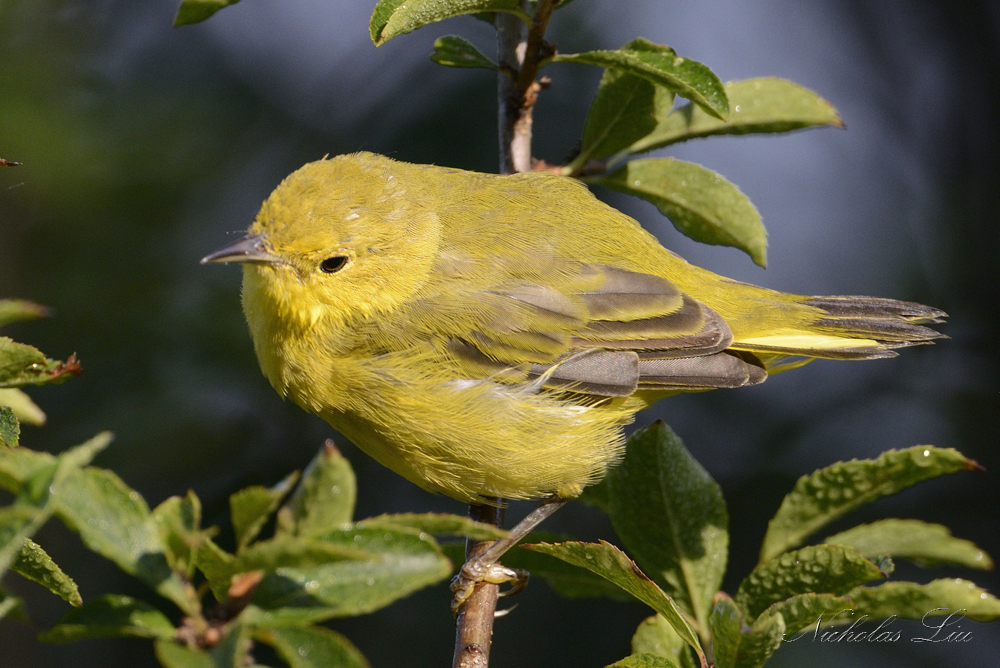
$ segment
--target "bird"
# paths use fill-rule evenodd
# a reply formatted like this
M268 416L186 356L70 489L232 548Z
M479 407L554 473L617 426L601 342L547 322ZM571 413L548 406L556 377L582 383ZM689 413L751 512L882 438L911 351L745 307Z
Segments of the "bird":
M902 347L930 343L943 335L926 325L943 322L945 312L920 304L875 297L794 295L735 281L688 263L664 247L634 219L601 202L579 180L542 172L497 175L405 162L362 151L308 163L284 179L268 197L243 238L203 258L202 263L240 263L243 269L242 304L261 371L279 394L324 420L374 459L424 489L470 503L495 503L497 499L550 499L549 512L599 480L623 455L623 429L639 410L678 392L751 386L815 358L853 360L891 357Z

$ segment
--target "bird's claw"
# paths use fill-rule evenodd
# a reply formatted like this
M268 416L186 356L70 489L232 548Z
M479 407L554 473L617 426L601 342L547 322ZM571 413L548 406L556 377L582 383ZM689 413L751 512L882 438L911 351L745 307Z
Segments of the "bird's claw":
M464 564L457 575L452 579L450 587L454 595L451 607L453 612L457 614L461 607L471 596L477 584L481 583L500 584L511 583L511 589L500 592L499 596L510 596L523 590L527 584L530 575L526 570L509 568L497 563L485 563L478 559L472 559Z

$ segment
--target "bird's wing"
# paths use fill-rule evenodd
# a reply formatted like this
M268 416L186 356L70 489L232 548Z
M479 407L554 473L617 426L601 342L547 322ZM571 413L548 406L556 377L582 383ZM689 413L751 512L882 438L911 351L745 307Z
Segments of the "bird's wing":
M440 342L444 352L468 378L493 378L506 382L526 382L600 396L628 396L638 389L685 390L740 386L762 381L767 374L752 354L724 352L732 341L732 333L720 316L661 277L602 265L568 262L543 271L500 272L486 279L483 275L465 281L455 275L426 287L397 315L409 333L423 331Z

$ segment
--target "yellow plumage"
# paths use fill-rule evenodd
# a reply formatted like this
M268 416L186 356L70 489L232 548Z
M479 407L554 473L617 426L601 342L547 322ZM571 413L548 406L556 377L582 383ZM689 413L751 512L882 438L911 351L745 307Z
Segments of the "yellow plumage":
M279 393L320 416L381 463L424 488L470 502L486 497L529 498L555 493L570 497L601 477L621 454L623 425L651 402L675 392L755 384L771 372L792 366L787 357L873 358L892 355L892 348L930 341L940 335L918 323L939 322L944 313L916 304L864 297L801 297L735 282L691 265L665 249L634 220L600 202L575 180L537 173L500 176L397 162L375 154L362 153L311 163L291 175L268 197L245 239L205 259L244 263L243 305L263 373Z

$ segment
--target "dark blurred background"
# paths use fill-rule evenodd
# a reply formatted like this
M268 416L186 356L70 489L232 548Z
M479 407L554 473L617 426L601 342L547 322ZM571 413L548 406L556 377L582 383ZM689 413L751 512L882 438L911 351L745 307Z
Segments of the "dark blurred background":
M398 38L376 51L367 35L367 20L375 0L246 0L196 27L170 28L177 0L0 0L0 156L25 166L0 170L0 296L28 298L53 307L57 317L4 331L57 357L78 353L87 373L65 385L30 391L50 417L45 428L25 428L22 441L34 449L59 451L107 428L118 438L96 461L142 492L151 505L191 487L206 503L206 523L226 526L228 494L248 484L271 484L308 462L331 429L278 398L258 371L239 305L239 269L198 265L198 258L236 237L281 178L309 160L364 148L401 159L495 172L495 80L490 72L441 68L428 60L436 36L458 32L491 51L490 27L467 16ZM731 592L753 565L766 522L799 475L834 461L924 443L958 448L988 469L930 482L853 514L828 532L888 515L938 521L1000 557L1000 386L996 340L1000 283L998 255L1000 4L984 0L777 0L770 3L579 0L557 13L549 35L563 51L615 48L639 34L711 66L723 80L773 75L791 78L836 104L848 127L761 138L716 138L676 147L671 154L707 165L739 185L759 207L770 233L769 268L763 272L738 251L689 243L650 204L601 192L689 260L738 279L808 294L874 294L929 303L952 314L940 345L903 351L898 359L861 363L818 362L754 388L672 398L639 416L638 426L662 416L721 484L731 508L732 551L725 587ZM648 611L638 604L561 600L536 581L496 626L494 666L602 666L626 654L631 633ZM367 617L333 621L377 666L448 666L454 637L443 584ZM156 665L148 642L122 640L46 646L32 640L68 607L39 587L11 575L4 583L27 600L35 626L0 620L0 665L11 667ZM898 623L905 640L889 645L796 644L778 651L771 666L987 666L1000 651L1000 626L965 622L974 639L961 645L906 642L920 627ZM536 155L552 162L564 159L579 135L600 70L562 64L546 71L554 80L536 110ZM393 511L465 511L457 502L423 493L338 438L360 477L359 517ZM156 596L86 550L75 536L53 522L37 538L80 584L84 598L108 592ZM614 534L599 512L578 503L560 512L546 528L590 539ZM900 563L898 577L926 580L955 574L997 592L998 575L950 568L921 571Z

